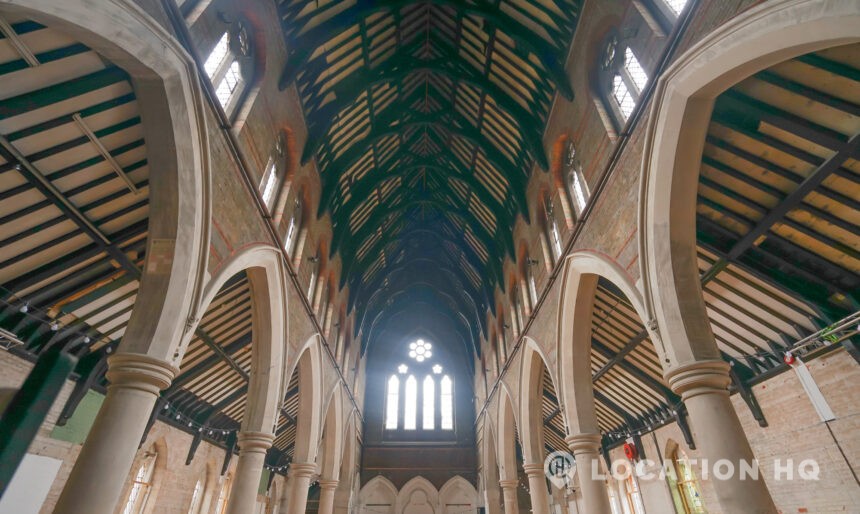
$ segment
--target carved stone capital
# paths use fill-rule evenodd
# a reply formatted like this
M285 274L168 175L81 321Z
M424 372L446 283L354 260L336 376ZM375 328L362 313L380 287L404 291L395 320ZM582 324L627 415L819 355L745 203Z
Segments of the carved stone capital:
M242 431L237 434L238 445L240 449L240 452L257 452L264 453L271 447L274 440L274 435L270 433L249 431Z
M176 367L169 363L143 354L125 353L119 353L108 357L108 370L106 374L109 384L108 388L137 389L157 396L160 391L167 388L179 371Z
M289 476L292 478L310 478L317 473L317 465L314 463L299 462L295 462L290 465L289 472Z
M592 433L583 433L566 436L565 440L566 444L574 456L585 454L595 454L599 453L601 440L600 434Z
M664 377L671 389L685 400L701 394L728 394L728 387L731 382L729 374L730 365L723 360L703 360L680 365L666 372Z
M329 479L320 479L318 482L321 489L324 490L335 490L339 484L339 480Z
M502 490L515 490L518 485L518 481L515 479L504 479L499 481L499 484Z
M531 478L537 476L544 475L544 467L543 463L523 463L523 469L527 476Z

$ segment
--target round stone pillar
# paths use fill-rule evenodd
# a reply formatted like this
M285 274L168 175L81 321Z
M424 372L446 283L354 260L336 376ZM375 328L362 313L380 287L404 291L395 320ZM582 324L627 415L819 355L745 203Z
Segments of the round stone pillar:
M235 473L227 507L226 514L242 514L253 512L256 504L266 453L271 446L274 439L274 434L260 432L244 431L237 434L239 454Z
M515 479L506 479L498 481L501 487L504 505L504 514L519 514L517 492L518 481Z
M333 514L335 493L338 485L338 480L326 479L320 479L319 482L320 488L320 492L318 514Z
M530 495L532 508L532 514L549 514L549 502L547 485L545 472L543 463L524 463L523 468L528 478Z
M747 476L741 477L740 471L742 467L749 468L757 464L742 427L729 397L728 386L730 382L729 365L720 359L695 362L676 367L665 374L665 378L671 389L682 397L687 409L694 438L699 455L699 462L709 468L710 480L723 511L768 514L778 512L760 473L757 479ZM735 471L725 476L729 465ZM719 470L720 476L713 472Z
M601 435L592 433L573 434L564 439L573 455L576 467L576 476L578 480L583 501L585 512L597 514L610 514L609 500L604 481L601 477L599 465Z
M290 491L289 506L287 514L304 514L306 510L308 493L310 485L310 481L316 472L317 468L316 463L307 463L297 462L291 464L289 470L289 476L292 483L292 490Z
M495 487L489 487L485 486L484 496L485 510L487 514L503 514L502 510L503 508L499 489Z
M106 376L109 383L106 396L61 494L54 511L58 514L113 514L126 482L140 442L160 391L168 387L179 371L169 363L141 354L119 353L108 358L108 369Z

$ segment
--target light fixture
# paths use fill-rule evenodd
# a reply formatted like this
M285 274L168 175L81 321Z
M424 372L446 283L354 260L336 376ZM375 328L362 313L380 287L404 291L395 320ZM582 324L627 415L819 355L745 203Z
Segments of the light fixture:
M20 313L27 313L29 309L29 303L26 303L20 307L19 310Z

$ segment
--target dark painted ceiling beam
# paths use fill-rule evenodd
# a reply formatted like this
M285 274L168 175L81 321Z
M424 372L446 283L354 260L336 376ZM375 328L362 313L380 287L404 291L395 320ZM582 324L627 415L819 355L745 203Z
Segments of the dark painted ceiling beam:
M541 136L542 130L539 120L500 88L485 77L476 74L470 66L456 61L460 57L452 57L455 61L449 59L439 59L432 61L423 61L412 56L403 56L405 63L399 67L382 66L378 70L370 70L363 72L372 76L363 80L359 71L348 85L343 83L343 94L331 102L318 112L309 112L309 133L302 155L302 163L306 164L316 153L325 135L343 110L351 106L374 85L394 82L416 72L428 72L437 73L473 87L492 97L497 107L504 111L516 121L523 141L537 163L543 169L548 169L549 164L543 146Z
M351 238L350 246L346 246L341 253L346 271L352 268L352 263L358 261L355 257L355 249L351 244L359 244L364 241L391 215L402 213L412 208L422 207L454 215L461 219L464 226L471 227L476 238L483 243L491 256L504 254L497 243L501 243L506 255L513 257L514 253L512 234L505 235L497 225L496 234L491 234L471 213L468 209L455 207L433 199L406 199L396 205L376 209L373 214ZM393 240L397 238L397 234L383 234L383 239ZM333 245L340 240L333 240Z
M569 78L559 57L566 58L566 48L556 47L513 18L504 13L498 6L482 0L469 4L453 0L426 0L438 5L449 6L468 14L482 18L516 42L514 49L524 61L530 62L529 55L534 55L539 60L558 91L568 100L573 100L573 91ZM356 22L380 10L396 11L414 2L410 0L391 0L384 3L380 2L360 1L298 37L300 45L288 44L288 48L295 49L288 59L279 81L281 91L294 80L316 49L354 25ZM291 24L301 27L312 20L313 12L304 19ZM550 27L543 27L551 32Z

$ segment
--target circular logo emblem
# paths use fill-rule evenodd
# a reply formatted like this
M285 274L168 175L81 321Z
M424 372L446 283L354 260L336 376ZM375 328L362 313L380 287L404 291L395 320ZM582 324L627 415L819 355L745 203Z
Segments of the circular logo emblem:
M567 486L571 483L575 474L576 470L575 460L570 453L562 451L556 451L549 454L544 461L544 469L545 475L555 487L560 488Z

